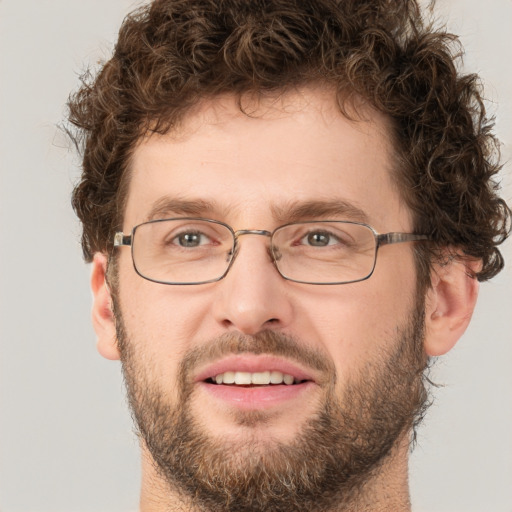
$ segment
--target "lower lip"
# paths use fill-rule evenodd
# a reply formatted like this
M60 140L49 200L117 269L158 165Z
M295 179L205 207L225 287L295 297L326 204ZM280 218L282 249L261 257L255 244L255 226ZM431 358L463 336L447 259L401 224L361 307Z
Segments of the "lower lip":
M201 388L207 392L210 396L228 403L240 409L248 410L265 409L271 408L297 398L307 391L312 390L315 384L309 381L298 384L290 385L276 385L247 387L232 385L220 385L203 382L200 383Z

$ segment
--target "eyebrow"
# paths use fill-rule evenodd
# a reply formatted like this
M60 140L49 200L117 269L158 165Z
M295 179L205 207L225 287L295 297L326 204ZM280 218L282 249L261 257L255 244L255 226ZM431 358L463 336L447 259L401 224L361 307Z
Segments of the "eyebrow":
M165 218L171 216L207 216L219 211L218 206L213 202L201 199L190 200L174 197L165 196L154 202L146 218L146 221Z
M270 205L271 212L277 223L283 224L297 221L332 218L332 220L350 220L364 223L368 223L368 216L363 209L353 203L340 199L322 200L294 201L279 206ZM232 213L238 209L232 204L222 208L215 202L203 199L187 199L176 197L164 196L157 200L152 206L146 218L147 221L175 216L180 216L226 218L228 211Z
M312 219L325 219L329 217L335 220L339 219L356 221L357 222L368 223L369 218L365 211L356 205L347 201L340 199L322 200L298 201L289 203L285 206L273 206L272 211L275 218L280 222L286 223Z

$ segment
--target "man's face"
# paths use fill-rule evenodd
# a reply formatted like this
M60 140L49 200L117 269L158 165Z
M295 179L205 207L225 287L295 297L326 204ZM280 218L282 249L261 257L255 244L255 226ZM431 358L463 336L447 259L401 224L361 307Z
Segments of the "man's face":
M301 462L296 488L309 488L299 500L319 492L304 482L304 474L311 470L311 479L322 480L326 472L323 459L331 458L338 471L333 481L358 485L382 462L403 431L407 431L422 401L421 371L425 363L421 346L423 301L417 297L415 267L410 243L385 246L379 252L374 274L366 281L343 285L310 285L283 280L272 263L266 237L249 235L240 238L240 250L227 276L218 282L188 286L155 284L134 273L129 249L119 249L115 298L118 333L130 399L148 452L170 484L201 496L201 488L224 487L225 499L236 502L225 484L235 478L246 484L240 495L250 495L247 482L266 481L271 492L279 475L290 479ZM387 136L391 128L375 112L364 110L364 121L349 121L339 113L332 93L308 88L302 92L250 105L243 114L232 97L208 101L188 117L178 132L146 138L134 150L123 229L126 234L135 226L150 219L189 216L213 219L229 224L234 229L272 230L290 221L319 219L366 221L379 233L411 231L411 219L392 180L392 149ZM292 376L296 382L255 386L215 383L216 377L227 372L261 373L266 371ZM261 498L261 509L281 510L278 504Z

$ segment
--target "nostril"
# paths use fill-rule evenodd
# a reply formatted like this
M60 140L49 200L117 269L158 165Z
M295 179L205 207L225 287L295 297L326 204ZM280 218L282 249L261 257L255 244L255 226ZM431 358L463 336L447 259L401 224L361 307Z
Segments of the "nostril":
M223 319L221 323L224 328L229 328L235 324L228 319Z

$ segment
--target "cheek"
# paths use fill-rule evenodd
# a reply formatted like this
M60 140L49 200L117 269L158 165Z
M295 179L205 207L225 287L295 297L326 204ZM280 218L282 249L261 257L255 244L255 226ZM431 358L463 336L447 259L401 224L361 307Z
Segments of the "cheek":
M131 345L139 363L139 367L144 368L149 378L154 382L165 382L174 383L178 373L179 365L195 337L201 319L204 315L203 308L191 304L193 297L188 290L184 292L178 288L152 283L140 277L129 267L120 267L119 303L128 343Z
M331 355L341 381L344 375L353 375L370 361L389 349L392 344L396 342L397 330L408 323L414 310L415 301L416 277L412 258L398 257L395 262L388 258L390 264L378 266L370 279L361 282L335 287L316 288L303 296L298 317L303 319L302 333L298 332L299 337L307 341L307 332L322 344L322 349Z

